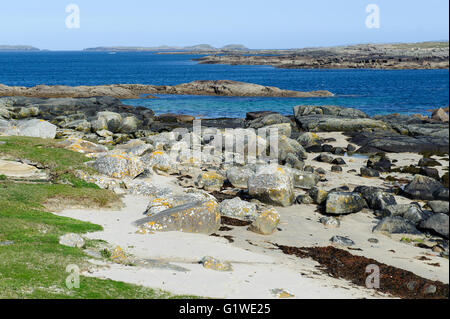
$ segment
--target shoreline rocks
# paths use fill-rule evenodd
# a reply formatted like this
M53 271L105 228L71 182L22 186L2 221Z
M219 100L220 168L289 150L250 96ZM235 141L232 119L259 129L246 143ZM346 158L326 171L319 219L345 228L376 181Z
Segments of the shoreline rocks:
M226 80L218 80L216 81L194 81L173 86L159 85L129 84L119 84L92 86L76 86L76 87L57 85L58 86L39 85L34 87L26 87L8 86L0 84L0 96L18 96L40 98L84 98L104 96L109 96L121 99L137 99L144 95L148 98L155 98L150 94L189 95L221 96L272 97L328 97L334 95L328 91L320 91L304 92L289 90L285 90L274 87L265 86L249 83Z

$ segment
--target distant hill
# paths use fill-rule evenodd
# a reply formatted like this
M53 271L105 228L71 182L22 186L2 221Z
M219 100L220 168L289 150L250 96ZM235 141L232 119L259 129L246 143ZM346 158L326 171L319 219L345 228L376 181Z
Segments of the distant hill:
M40 49L31 46L23 45L0 45L0 51L40 51Z
M209 52L226 50L227 51L248 50L245 46L238 44L233 44L227 45L222 48L216 48L208 44L201 44L197 45L183 47L175 46L168 46L166 45L154 47L144 47L122 46L114 46L106 47L104 46L84 49L84 51L102 51L127 52L146 51L150 52L165 51L191 51L189 52L198 51L207 51Z
M229 44L231 45L227 45L221 48L222 50L237 51L248 51L249 49L243 45L239 44Z

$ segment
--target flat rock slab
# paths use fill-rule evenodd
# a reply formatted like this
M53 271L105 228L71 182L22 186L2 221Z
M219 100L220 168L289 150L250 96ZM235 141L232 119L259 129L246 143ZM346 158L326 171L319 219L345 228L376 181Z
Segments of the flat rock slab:
M2 160L0 160L0 175L4 175L10 178L27 179L44 179L48 176L45 173L33 166L18 162Z

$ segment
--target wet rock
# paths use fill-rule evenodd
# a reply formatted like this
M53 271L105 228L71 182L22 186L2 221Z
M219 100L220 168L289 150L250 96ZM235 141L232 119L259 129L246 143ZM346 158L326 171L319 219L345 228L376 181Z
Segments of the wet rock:
M369 237L368 242L375 244L379 243L379 240L375 238L370 238Z
M280 216L278 212L273 209L269 209L262 212L250 226L249 229L250 230L256 233L258 233L264 235L270 235L276 230L280 220Z
M210 199L211 200L193 202L183 205L174 207L144 218L135 222L136 225L141 227L144 231L179 231L191 233L199 233L210 234L216 232L220 226L220 218L219 205L216 200Z
M254 221L258 217L257 208L256 204L247 202L237 197L229 200L225 200L220 203L219 208L222 217L224 216L246 221Z
M355 244L351 239L347 237L338 236L334 236L329 240L334 244L348 247L349 246L354 246Z
M202 258L201 263L202 264L204 268L217 271L229 272L233 270L232 265L228 262L224 262L212 257L208 256Z
M417 229L414 224L410 222L399 216L395 216L393 217L386 217L381 220L373 229L374 234L375 233L399 234L422 235Z
M249 195L254 197L265 203L281 206L291 206L294 200L294 184L292 174L282 167L275 165L269 165L258 168L256 172L248 181L248 185Z
M430 158L427 157L423 157L423 158L419 160L418 165L423 167L427 167L442 166L437 160Z
M331 214L335 215L355 213L360 211L367 206L366 202L359 193L343 192L333 192L328 195L326 200L325 207L325 211L327 214Z
M319 221L324 225L327 227L337 228L340 227L340 222L337 218L333 217L326 216L322 217L321 217Z
M429 201L427 204L431 209L434 213L438 213L449 214L449 202L443 201Z
M380 177L380 173L377 170L366 167L361 167L360 169L360 173L362 177Z
M415 175L414 180L405 187L404 192L407 196L413 199L432 200L435 198L434 193L439 190L443 187L441 183L432 178L420 175Z
M359 186L354 189L354 192L360 193L367 203L369 208L375 210L384 210L387 206L396 205L397 203L394 196L377 187Z
M81 248L85 245L85 241L84 240L80 235L72 233L68 233L59 237L59 244L70 247L74 247Z
M314 187L310 189L308 193L316 204L320 205L325 202L328 196L328 192L324 190L317 187Z
M122 178L127 177L134 178L143 172L145 167L143 162L141 161L139 157L129 155L125 153L121 152L110 152L109 154L103 155L99 157L92 163L92 167L99 172L108 176L116 178Z
M421 222L420 224L420 228L433 231L438 234L445 238L449 238L448 233L449 235L449 216L445 214L441 213L431 215L427 220Z

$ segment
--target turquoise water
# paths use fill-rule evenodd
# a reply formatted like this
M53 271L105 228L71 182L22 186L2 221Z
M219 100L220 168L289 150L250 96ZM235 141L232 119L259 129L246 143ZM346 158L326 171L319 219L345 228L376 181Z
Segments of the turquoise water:
M123 83L134 83L164 85L173 85L198 80L213 80L226 79L279 87L285 89L306 91L315 90L329 90L337 96L329 98L253 98L186 96L161 96L157 99L124 100L126 104L147 106L157 113L177 113L199 115L206 117L243 117L247 111L268 110L277 111L283 114L292 114L293 106L301 104L325 105L330 104L358 108L370 114L402 113L409 114L417 113L428 114L427 109L449 106L449 70L292 70L278 69L268 66L248 66L200 65L191 59L200 57L191 55L160 55L152 53L135 52L111 54L103 52L0 52L0 83L8 85L32 86L40 84L58 85L93 85Z

